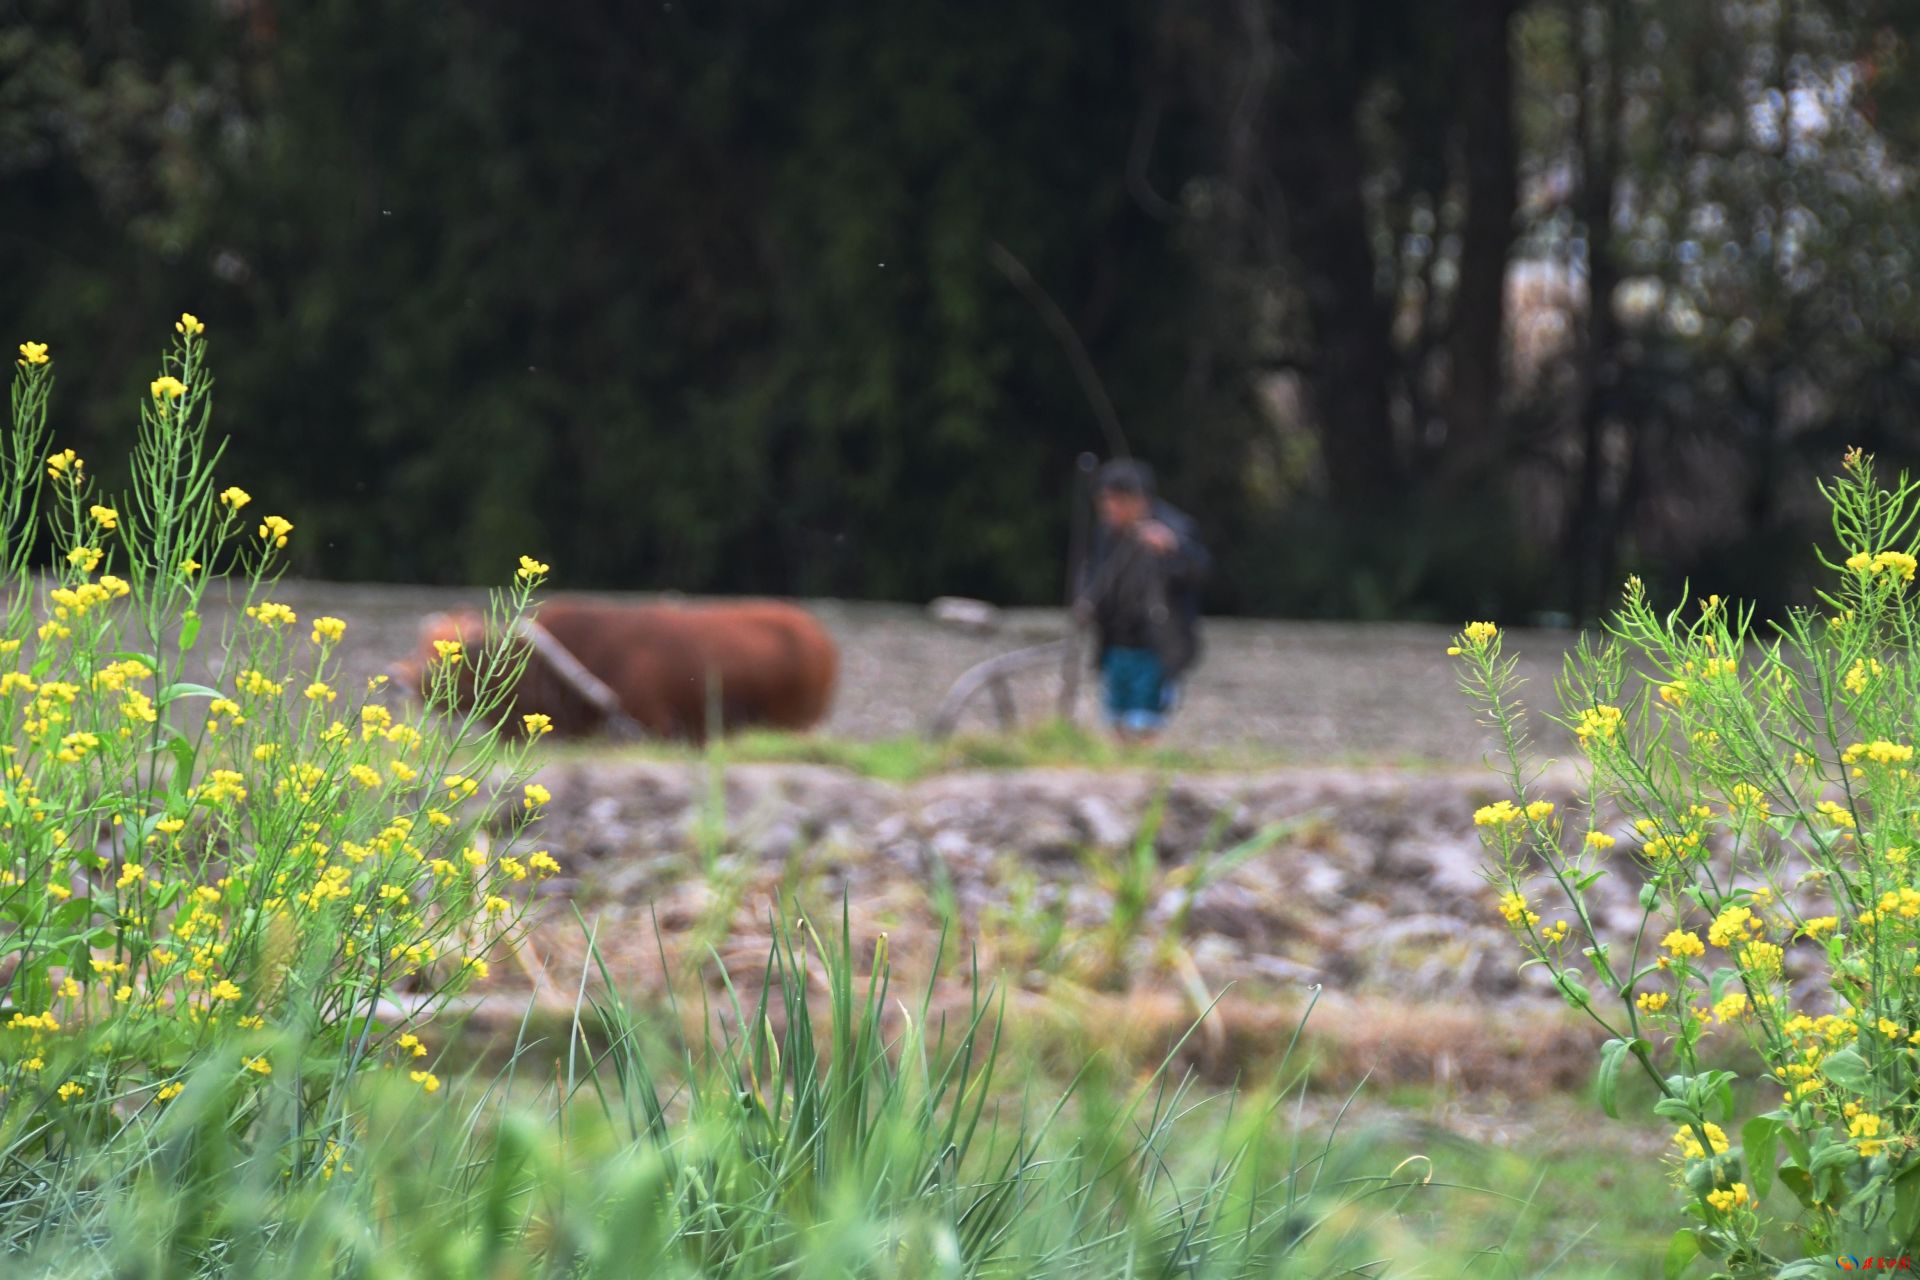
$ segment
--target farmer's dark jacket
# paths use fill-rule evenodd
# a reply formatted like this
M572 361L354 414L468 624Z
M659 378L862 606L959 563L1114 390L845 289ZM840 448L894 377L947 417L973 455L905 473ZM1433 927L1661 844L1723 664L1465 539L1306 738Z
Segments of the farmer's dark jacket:
M1113 648L1151 648L1159 655L1167 678L1174 679L1192 667L1199 657L1199 590L1212 566L1192 518L1170 504L1155 500L1150 515L1177 536L1178 547L1163 556L1150 551L1128 533L1118 534L1100 525L1079 582L1079 597L1090 607L1097 634L1096 664Z

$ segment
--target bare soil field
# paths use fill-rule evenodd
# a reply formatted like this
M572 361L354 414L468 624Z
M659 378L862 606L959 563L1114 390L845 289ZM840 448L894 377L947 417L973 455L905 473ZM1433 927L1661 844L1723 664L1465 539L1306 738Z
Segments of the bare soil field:
M1388 1081L1526 1096L1577 1086L1590 1069L1593 1033L1571 1021L1538 970L1523 972L1482 879L1471 813L1501 785L1480 763L1494 743L1458 690L1445 627L1215 620L1169 743L1219 761L1201 770L1036 768L949 772L902 784L808 763L733 764L720 776L698 762L588 746L545 751L541 774L555 798L538 838L567 868L525 949L495 965L493 1006L515 1025L530 993L558 1008L601 979L586 950L583 920L616 986L654 997L698 972L719 1015L756 988L775 921L837 924L841 912L866 955L885 944L905 985L933 984L936 1009L961 1011L989 979L1019 1030L1073 1054L1091 1043L1123 1049L1146 1063L1174 1048L1221 1078L1280 1055L1309 1006L1312 1054L1333 1082ZM917 606L810 602L842 645L842 680L825 735L856 741L920 733L953 681L978 661L1062 635L1058 611L1012 611L987 635L938 624ZM424 614L482 602L480 592L285 581L271 592L303 617L334 613L350 623L341 655L348 676L372 676L412 650ZM1508 635L1536 698L1548 698L1569 634L1522 631ZM1634 871L1625 859L1597 896L1605 931L1616 938L1633 928ZM1061 675L1057 667L1023 677L1016 690L1024 716L1050 715ZM1539 720L1535 733L1550 751L1566 746L1559 729ZM1219 857L1248 840L1259 846L1216 874ZM208 604L208 626L218 626L240 603ZM1083 681L1080 720L1095 718L1095 689ZM983 705L962 730L988 732Z

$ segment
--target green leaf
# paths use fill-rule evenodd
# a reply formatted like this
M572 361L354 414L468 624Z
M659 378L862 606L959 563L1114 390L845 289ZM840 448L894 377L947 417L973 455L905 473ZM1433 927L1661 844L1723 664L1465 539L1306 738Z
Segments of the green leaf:
M1852 1092L1865 1092L1872 1081L1871 1070L1854 1045L1850 1045L1822 1059L1819 1068L1820 1072L1838 1086Z
M175 795L184 796L191 786L196 758L196 753L192 743L176 731L167 745L167 750L173 755L176 766L171 782L171 790Z
M1920 1233L1920 1165L1911 1165L1893 1178L1894 1204L1890 1226L1892 1238L1898 1240L1910 1240Z
M1773 1181L1779 1134L1782 1127L1778 1120L1764 1116L1749 1120L1741 1130L1742 1146L1747 1168L1747 1180L1756 1201L1763 1199L1769 1192Z
M1588 1007L1591 999L1588 991L1572 971L1564 971L1554 976L1556 983L1568 1004L1577 1009Z
M1601 1061L1598 1077L1599 1100L1606 1115L1615 1119L1619 1118L1616 1098L1619 1076L1623 1065L1632 1051L1637 1048L1645 1049L1645 1042L1637 1040L1631 1042L1616 1038L1606 1040L1601 1049Z
M201 684L189 682L176 682L159 691L156 699L157 705L164 707L177 699L189 697L202 697L210 699L218 699L225 696L221 691Z
M1786 1148L1795 1163L1804 1169L1811 1162L1811 1150L1804 1135L1797 1130L1783 1123L1776 1135ZM1783 1119L1775 1112L1773 1118Z
M115 651L109 656L116 661L136 661L152 670L159 670L161 665L160 659L155 655L147 653L134 651Z
M201 630L202 622L197 612L188 611L184 616L179 638L179 645L182 652L191 651L194 647Z
M1656 882L1650 881L1643 885L1639 895L1640 904L1644 910L1652 910L1659 900L1659 888Z
M1691 1123L1696 1119L1696 1112L1687 1102L1680 1098L1662 1097L1654 1103L1653 1110L1656 1115L1684 1124Z
M1859 1153L1852 1147L1844 1143L1833 1143L1815 1151L1810 1170L1816 1176L1829 1169L1851 1168L1860 1158Z
M1701 1254L1700 1244L1693 1231L1683 1229L1676 1232L1670 1239L1663 1261L1663 1277L1667 1280L1678 1280Z

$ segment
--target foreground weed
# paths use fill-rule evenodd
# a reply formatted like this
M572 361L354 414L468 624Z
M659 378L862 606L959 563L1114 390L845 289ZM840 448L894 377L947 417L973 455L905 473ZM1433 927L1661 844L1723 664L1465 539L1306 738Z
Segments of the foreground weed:
M333 616L304 619L270 597L296 526L278 513L255 517L253 494L217 479L205 325L185 314L145 396L125 489L105 491L86 461L48 435L53 362L43 344L23 344L12 390L12 428L0 452L0 1121L0 1246L87 1218L149 1161L205 1159L172 1149L170 1133L218 1134L221 1155L275 1178L331 1177L365 1126L348 1101L354 1077L380 1070L425 1099L442 1088L419 1034L451 995L487 973L490 951L522 926L526 886L559 870L547 853L514 853L512 844L539 816L545 795L476 714L410 725L383 702L381 688L341 688L337 658L347 623ZM220 638L202 634L200 605L214 582L240 598L235 624ZM503 847L495 852L483 824L495 772L511 790ZM499 617L522 611L546 567L525 559L512 590L494 597ZM455 646L440 653L431 689L443 710L465 655ZM211 645L219 688L184 678L188 654ZM472 678L495 690L514 676L512 657L486 660ZM169 1110L206 1117L205 1125L167 1124ZM35 569L36 549L52 544L52 566Z
M1833 1255L1901 1256L1920 1235L1920 833L1920 777L1913 768L1920 697L1920 598L1914 588L1920 485L1880 486L1869 458L1855 451L1826 494L1838 548L1820 610L1797 609L1770 630L1716 595L1660 615L1634 579L1600 643L1580 645L1561 683L1561 717L1585 753L1586 800L1576 818L1538 795L1514 670L1492 623L1472 623L1455 641L1468 688L1504 736L1510 796L1475 814L1491 854L1500 911L1534 964L1545 965L1568 1002L1607 1029L1600 1070L1602 1102L1612 1111L1621 1070L1635 1069L1653 1084L1652 1112L1676 1125L1668 1170L1691 1223L1672 1238L1670 1274L1702 1255L1730 1276L1797 1275L1830 1269ZM1640 880L1638 924L1627 937L1602 927L1588 898L1603 877L1626 873L1608 854L1618 838L1630 842ZM1772 1106L1736 1115L1740 1072L1715 1065L1712 1040L1738 1035ZM1561 907L1533 900L1542 883Z

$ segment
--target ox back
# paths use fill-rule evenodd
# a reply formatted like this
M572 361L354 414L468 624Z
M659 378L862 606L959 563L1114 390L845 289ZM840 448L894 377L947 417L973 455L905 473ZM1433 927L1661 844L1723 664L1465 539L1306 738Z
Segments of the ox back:
M590 671L614 691L624 711L650 735L701 743L716 719L723 732L756 725L795 730L811 728L827 715L837 675L838 649L822 625L806 611L785 603L760 601L679 605L626 605L560 597L540 607L536 620ZM604 730L604 716L535 654L513 700L512 716L536 710L551 715L557 735L584 736Z

